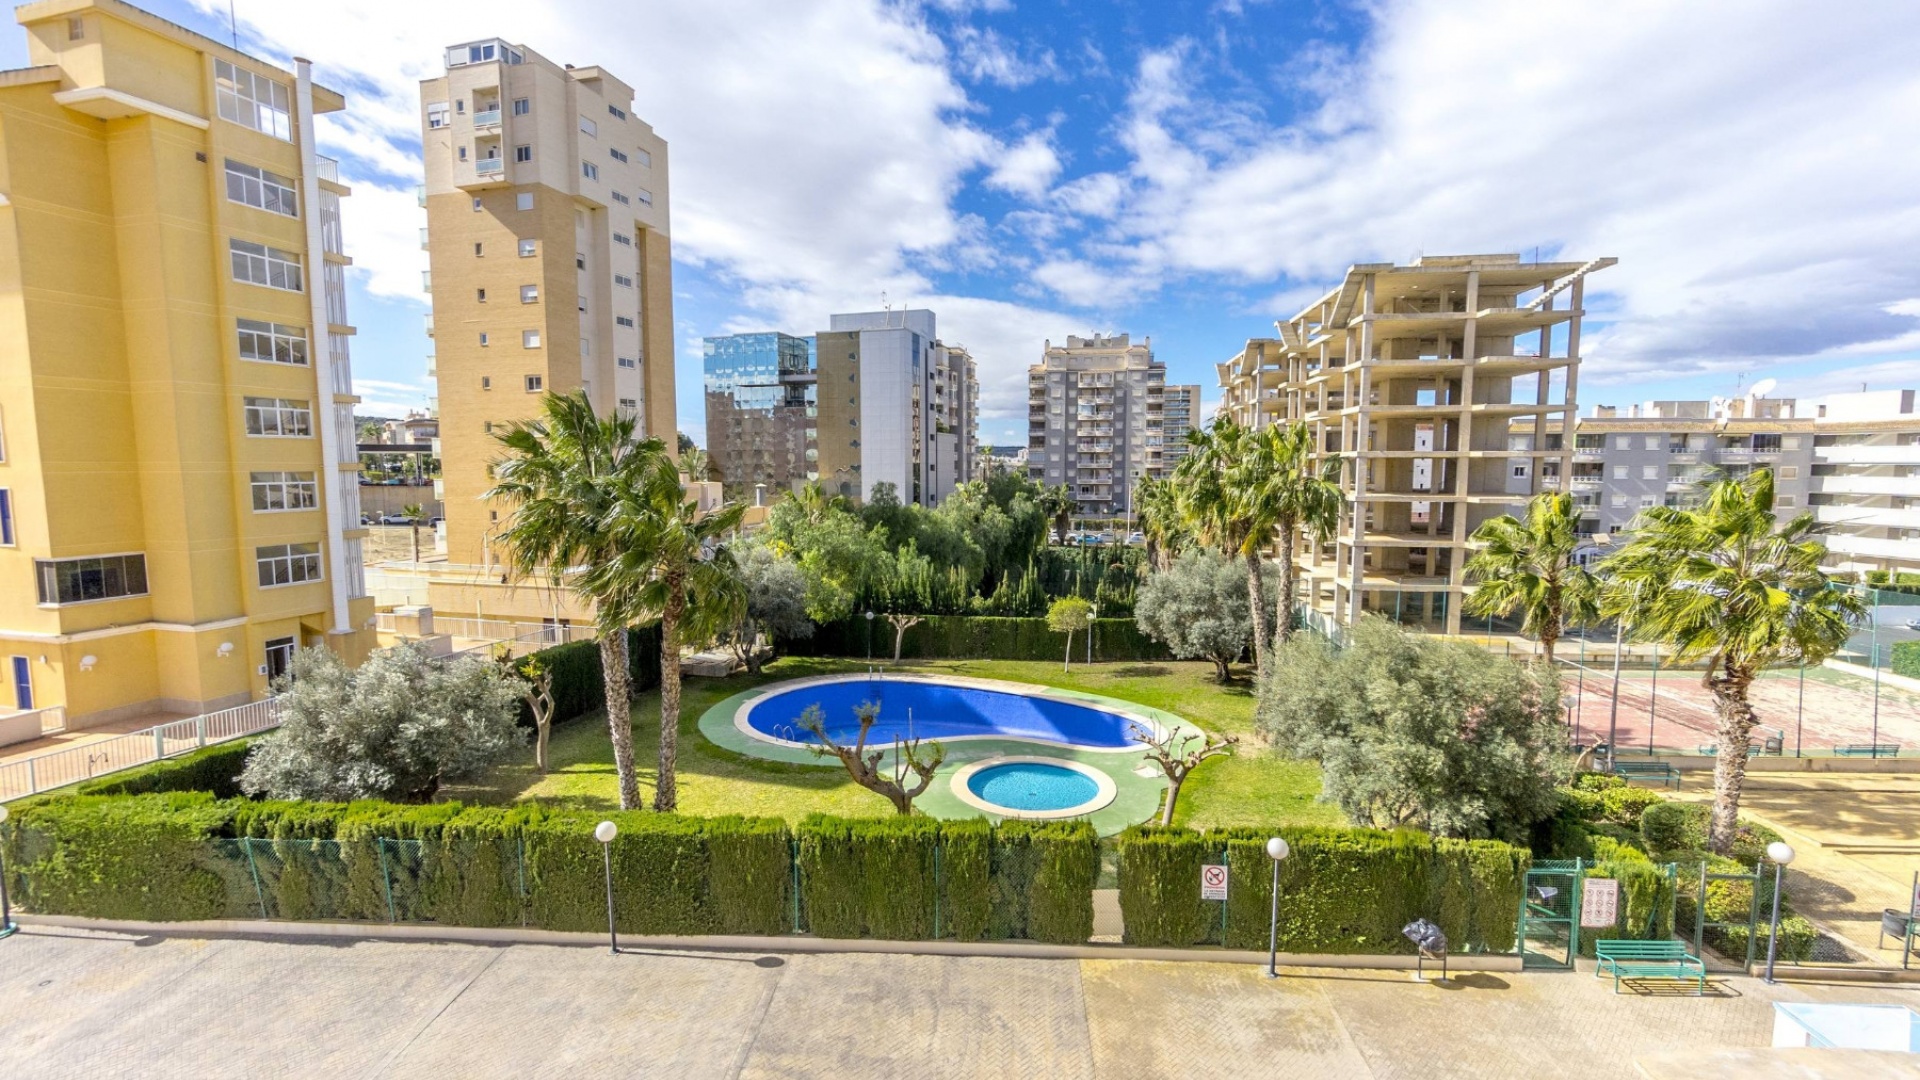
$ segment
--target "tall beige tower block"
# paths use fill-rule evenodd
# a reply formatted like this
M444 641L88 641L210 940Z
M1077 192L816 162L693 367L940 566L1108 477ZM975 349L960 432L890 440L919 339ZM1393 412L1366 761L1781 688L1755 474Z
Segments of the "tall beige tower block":
M1517 255L1426 257L1411 265L1353 265L1340 285L1292 318L1277 323L1278 338L1255 340L1219 368L1225 413L1254 426L1303 420L1313 429L1318 454L1340 456L1344 501L1337 536L1323 546L1303 538L1301 594L1310 618L1344 625L1365 611L1446 633L1460 633L1468 537L1481 522L1504 513L1518 513L1545 478L1569 476L1573 450L1584 282L1589 274L1615 264L1611 257L1584 262L1522 262ZM1532 431L1531 445L1512 449L1508 434L1515 426ZM1516 490L1509 480L1523 461L1528 480Z
M448 560L453 566L497 564L498 554L485 552L508 513L481 498L489 486L488 465L499 456L493 430L536 413L542 392L586 389L598 411L628 410L643 434L676 444L667 145L632 113L632 89L601 68L560 66L521 46L490 38L448 48L444 75L421 83L421 113L434 344Z
M0 711L57 709L70 727L198 713L258 699L302 646L327 645L355 662L373 645L373 601L363 582L355 442L341 201L349 193L315 145L314 116L344 108L342 96L314 83L306 60L281 68L115 0L42 0L16 9L32 67L0 72L0 673Z

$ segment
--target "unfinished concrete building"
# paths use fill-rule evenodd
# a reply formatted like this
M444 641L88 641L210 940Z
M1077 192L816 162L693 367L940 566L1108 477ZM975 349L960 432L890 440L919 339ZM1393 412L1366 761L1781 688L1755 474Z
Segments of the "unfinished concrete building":
M1307 618L1324 626L1350 623L1359 612L1371 611L1435 631L1459 634L1468 538L1481 521L1520 509L1544 472L1569 475L1576 398L1583 288L1586 275L1614 264L1612 257L1583 262L1524 262L1516 255L1426 257L1407 267L1386 263L1353 265L1340 285L1291 319L1277 323L1278 339L1257 339L1219 368L1225 413L1254 426L1299 420L1311 425L1319 455L1339 455L1344 504L1336 537L1323 546L1302 540L1301 594ZM1508 435L1516 421L1530 423L1536 438L1524 449L1510 449ZM1513 459L1529 463L1526 492L1509 490ZM1563 437L1549 450L1549 429Z

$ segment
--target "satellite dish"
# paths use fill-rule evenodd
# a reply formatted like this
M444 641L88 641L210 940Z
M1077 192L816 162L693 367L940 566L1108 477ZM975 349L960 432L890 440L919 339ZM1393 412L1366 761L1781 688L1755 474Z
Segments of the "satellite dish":
M1752 397L1766 397L1777 385L1777 379L1769 378L1756 383L1749 392Z

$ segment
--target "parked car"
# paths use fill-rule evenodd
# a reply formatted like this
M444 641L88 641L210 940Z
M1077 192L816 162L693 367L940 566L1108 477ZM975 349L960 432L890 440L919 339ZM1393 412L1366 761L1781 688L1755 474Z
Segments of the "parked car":
M1909 630L1920 632L1920 616L1906 621L1904 625Z
M1093 542L1097 544L1112 544L1115 540L1115 534L1110 531L1104 531L1099 533L1093 538Z
M1126 543L1131 546L1139 546L1145 544L1145 537L1143 532L1139 531L1134 531L1127 536Z
M378 520L381 525L409 525L413 524L412 519L403 515L397 514L384 514Z
M444 517L437 516L430 519L428 522L429 527L437 528L444 524Z

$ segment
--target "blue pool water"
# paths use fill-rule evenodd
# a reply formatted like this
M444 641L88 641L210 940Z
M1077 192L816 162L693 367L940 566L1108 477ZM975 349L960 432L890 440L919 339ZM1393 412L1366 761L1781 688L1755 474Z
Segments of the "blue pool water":
M773 737L798 742L811 742L811 736L797 729L797 720L808 706L818 704L824 712L827 732L836 742L851 743L859 733L853 707L864 701L878 702L882 707L868 743L886 744L907 738L910 713L913 736L926 740L972 737L1003 737L1098 748L1120 749L1135 746L1126 717L1085 705L1013 693L906 680L860 679L807 686L773 694L754 703L746 721L754 730Z
M1056 765L1025 762L1016 762L986 767L968 778L967 787L977 797L993 805L1026 811L1062 810L1082 805L1095 798L1100 788L1092 778L1079 771Z

